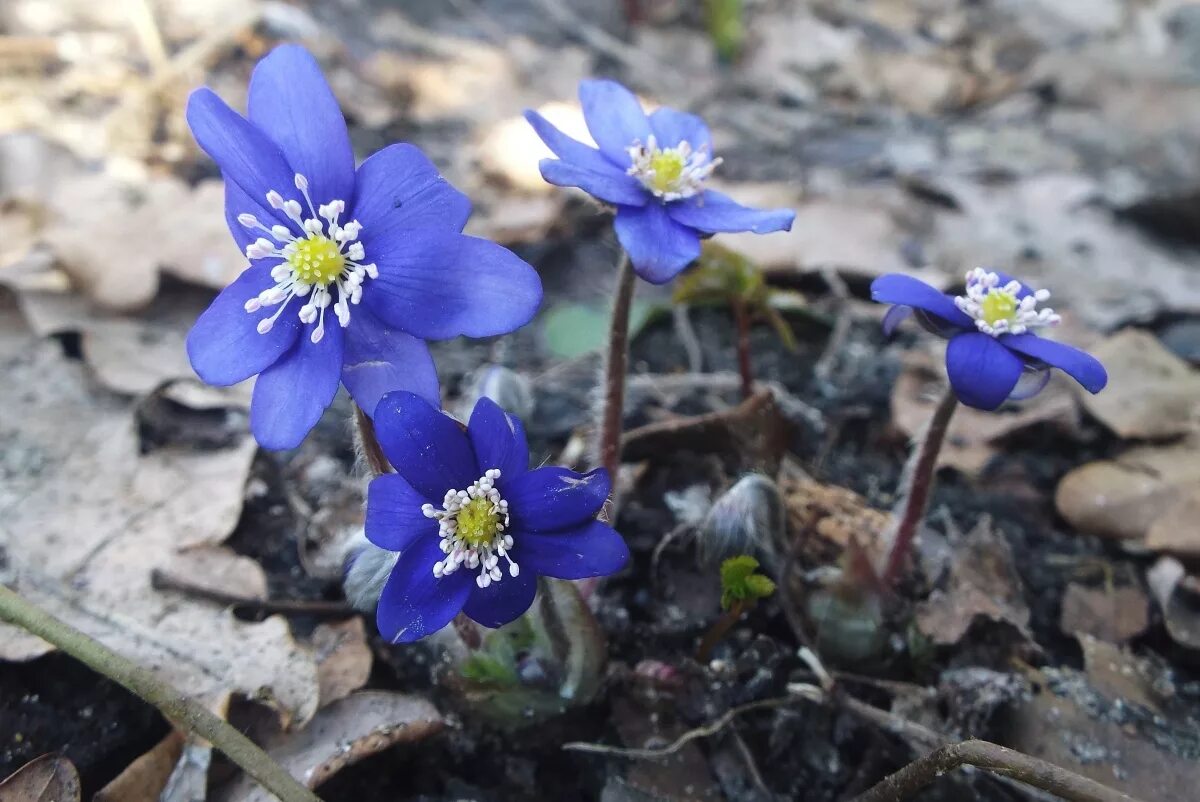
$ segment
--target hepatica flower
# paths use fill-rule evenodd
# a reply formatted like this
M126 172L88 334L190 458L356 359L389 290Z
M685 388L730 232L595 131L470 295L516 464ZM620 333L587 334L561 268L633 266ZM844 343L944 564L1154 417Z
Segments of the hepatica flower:
M226 189L226 218L250 265L199 318L186 343L196 373L209 384L230 385L258 374L251 409L251 429L264 448L290 448L299 444L344 383L360 407L370 414L385 392L404 388L436 402L438 382L425 340L503 334L529 322L541 300L541 285L535 270L504 248L460 233L470 213L470 202L440 176L432 163L413 145L395 143L374 154L356 169L346 125L332 93L312 56L296 45L277 47L256 66L249 87L248 119L234 111L206 87L192 93L186 115L196 140L223 171Z
M950 296L912 277L892 273L876 279L871 286L873 300L893 305L884 318L884 332L889 335L901 321L913 313L927 329L947 338L946 365L951 386L962 404L991 411L1009 399L1018 400L1033 396L1047 385L1051 367L1064 371L1091 393L1098 393L1107 383L1107 372L1097 359L1079 349L1038 336L1034 331L1059 324L1061 317L1043 305L1050 297L1048 290L1035 290L1003 274L978 268L967 273L964 295Z
M378 601L377 620L380 632L394 642L411 642L438 631L461 611L483 626L498 627L517 618L530 607L535 595L538 575L570 580L611 574L624 566L630 553L622 538L611 527L594 519L610 493L609 476L602 468L583 475L556 466L528 470L528 450L521 422L485 397L477 402L466 429L410 391L386 394L376 411L376 431L384 453L399 472L378 477L369 485L365 529L368 540L383 549L401 552Z
M616 207L615 231L639 276L655 284L667 283L699 256L701 239L715 233L751 231L762 234L789 229L795 216L791 209L759 210L741 206L725 195L705 187L706 181L723 160L713 157L709 130L699 117L664 107L646 115L636 97L622 85L606 80L582 81L579 92L587 127L600 149L592 148L565 135L535 111L526 111L525 117L557 158L540 162L541 174L551 184L581 188L600 200Z

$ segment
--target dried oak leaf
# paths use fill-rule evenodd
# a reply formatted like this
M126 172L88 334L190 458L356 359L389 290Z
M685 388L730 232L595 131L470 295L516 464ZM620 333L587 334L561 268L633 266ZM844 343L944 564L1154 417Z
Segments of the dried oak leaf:
M81 785L77 770L69 760L61 755L47 754L34 759L0 782L0 800L7 802L78 802L81 798Z

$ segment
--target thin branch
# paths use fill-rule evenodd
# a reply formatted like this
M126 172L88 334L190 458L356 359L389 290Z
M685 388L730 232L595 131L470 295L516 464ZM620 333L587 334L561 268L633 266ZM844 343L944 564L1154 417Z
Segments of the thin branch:
M238 612L266 615L299 615L333 619L348 618L358 615L358 611L345 602L297 600L267 600L241 596L201 586L170 574L160 569L154 569L151 573L151 585L156 590L177 592L188 597L212 602L224 606L231 606Z
M45 640L105 676L113 680L158 709L163 715L181 728L206 740L283 802L320 802L320 798L299 782L243 734L200 703L165 683L149 671L27 601L6 586L0 584L0 620L16 625Z
M854 799L853 802L903 802L944 774L965 765L974 766L1026 784L1073 802L1138 802L1135 798L1048 762L987 741L970 740L941 747L909 764Z
M607 470L615 489L620 462L622 443L621 437L628 358L628 341L629 321L635 285L635 276L628 254L622 252L617 271L617 280L610 328L607 359L605 365L602 418L598 449L600 462Z

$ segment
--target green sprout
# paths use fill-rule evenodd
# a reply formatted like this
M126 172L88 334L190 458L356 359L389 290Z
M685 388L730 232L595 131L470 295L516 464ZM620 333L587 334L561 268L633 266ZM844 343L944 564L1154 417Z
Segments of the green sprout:
M706 7L709 33L719 59L724 63L734 63L741 54L745 38L742 0L707 0Z
M721 607L727 611L736 604L744 606L769 596L775 591L775 583L768 577L756 572L760 564L754 557L747 555L739 555L725 560L721 565L720 572L722 593L721 598Z

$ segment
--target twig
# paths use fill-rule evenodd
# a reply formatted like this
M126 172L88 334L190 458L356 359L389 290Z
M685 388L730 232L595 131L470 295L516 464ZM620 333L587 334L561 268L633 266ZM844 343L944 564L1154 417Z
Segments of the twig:
M853 802L903 802L944 774L965 765L974 766L1021 782L1073 802L1138 802L1135 798L1043 760L983 740L970 740L941 747L909 764L854 799Z
M701 346L691 322L688 305L683 303L674 303L672 307L672 313L676 334L684 348L688 361L689 371L695 374L703 372L703 355Z
M124 687L161 711L164 716L183 729L206 740L283 802L320 802L319 797L300 783L243 734L197 701L166 684L152 673L27 601L6 586L0 584L0 619L29 631Z
M266 615L276 614L313 616L319 618L349 618L358 615L356 610L344 602L293 600L264 600L241 596L197 585L157 569L151 571L151 585L156 590L177 592L192 598L205 600L224 606L231 606L237 611Z
M791 705L805 698L796 694L752 702L731 708L715 720L705 725L685 732L669 745L659 748L626 748L586 742L569 742L562 745L564 750L603 754L633 759L659 759L675 753L688 743L699 738L709 737L719 732L739 715L761 709L776 708Z
M615 487L620 463L622 440L621 436L628 355L628 340L629 320L635 284L635 276L628 254L622 252L617 271L617 281L609 335L608 352L605 367L603 408L598 452L601 464L606 468Z
M394 472L378 441L373 422L363 409L355 405L355 442L373 477Z
M814 366L814 375L822 381L829 381L835 362L843 350L853 322L848 306L851 296L845 281L831 268L826 268L820 272L835 298L835 317L833 327L824 349Z

